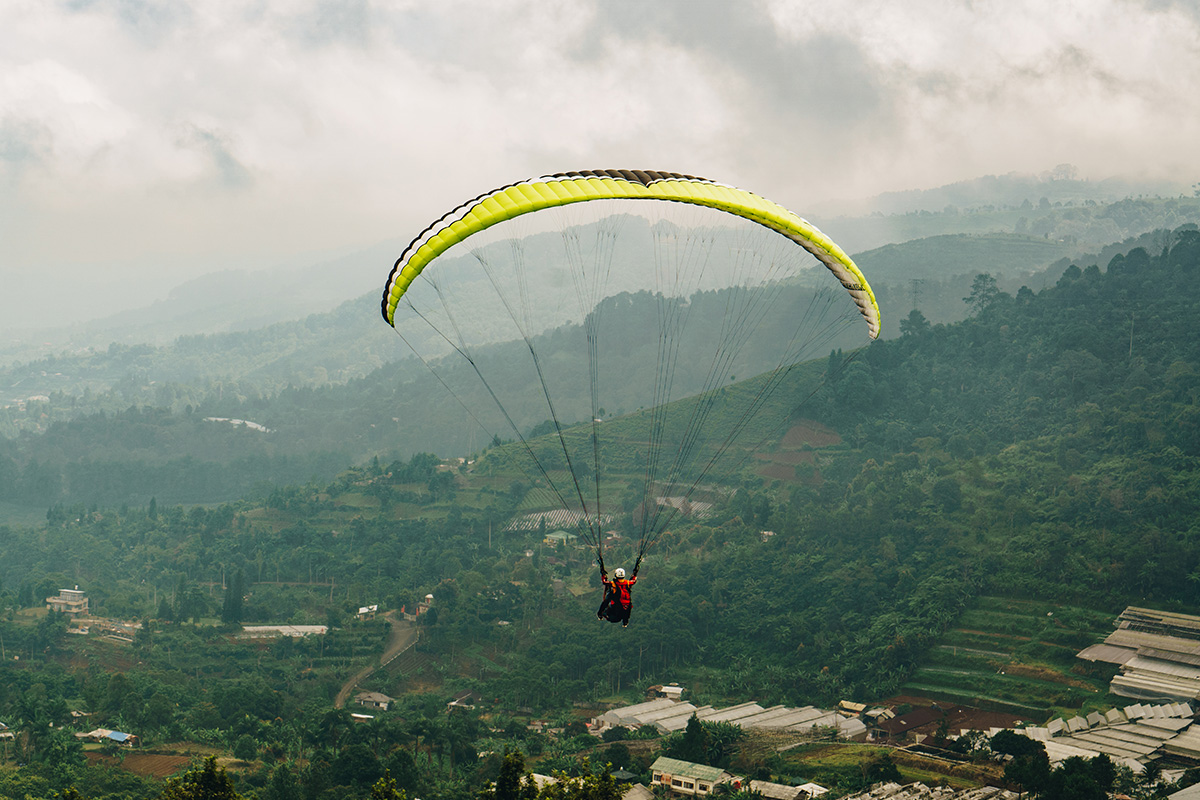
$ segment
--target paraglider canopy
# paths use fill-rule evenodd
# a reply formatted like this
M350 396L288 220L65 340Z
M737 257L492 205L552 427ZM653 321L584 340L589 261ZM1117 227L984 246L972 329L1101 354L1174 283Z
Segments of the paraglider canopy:
M599 199L640 199L679 202L712 208L752 220L785 236L815 255L837 278L852 296L868 325L870 338L877 338L880 330L879 309L873 293L857 266L834 242L805 220L778 205L757 195L701 178L674 173L633 170L604 170L557 174L501 187L462 205L440 218L413 240L393 268L384 293L382 308L384 319L393 326L397 302L425 266L455 244L498 223L539 210Z
M591 170L539 177L502 187L464 202L429 225L405 249L390 272L381 301L381 313L493 443L511 441L535 487L526 525L577 526L600 557L604 528L628 526L638 547L636 564L676 518L701 515L729 476L787 421L826 370L799 369L831 343L841 344L849 328L865 326L869 340L880 334L879 306L868 282L847 254L815 226L772 201L725 184L678 173L629 170Z

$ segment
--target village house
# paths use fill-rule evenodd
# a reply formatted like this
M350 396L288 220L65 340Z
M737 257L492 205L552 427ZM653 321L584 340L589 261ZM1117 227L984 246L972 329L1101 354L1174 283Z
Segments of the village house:
M386 711L390 709L394 699L382 693L364 691L355 695L355 701L358 705L370 708L382 710Z
M100 728L84 733L74 733L75 737L82 740L102 743L107 742L113 742L122 747L136 747L140 740L138 736L132 734Z
M911 736L917 736L918 743L923 738L934 734L947 718L947 712L935 705L916 708L905 714L888 719L872 721L870 732L873 741L895 743L905 741Z
M408 621L417 621L421 615L425 614L433 607L434 601L434 597L431 593L425 595L424 599L418 603L415 613L409 613L406 606L402 606L401 611L402 616Z
M676 702L680 702L685 689L677 684L670 684L668 685L651 685L646 691L645 696L648 701L655 698L666 698Z
M375 618L378 611L378 605L376 604L360 607L358 608L357 617L360 620L370 620Z
M89 614L89 601L86 594L76 585L74 589L61 589L57 597L46 598L48 610L75 616Z
M660 756L651 766L652 784L663 787L670 795L694 797L706 796L712 793L714 786L721 783L730 782L736 785L740 782L732 775L719 768Z
M544 535L543 544L550 546L557 546L561 545L566 546L573 544L578 537L575 535L562 530L558 530Z

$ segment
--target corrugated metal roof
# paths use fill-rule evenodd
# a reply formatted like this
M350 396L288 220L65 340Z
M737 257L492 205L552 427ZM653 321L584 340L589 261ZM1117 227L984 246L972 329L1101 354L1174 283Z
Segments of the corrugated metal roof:
M787 730L797 731L804 730L819 726L836 726L841 717L833 711L825 712L818 716L809 718L799 722L788 725Z
M1166 660L1147 656L1139 654L1128 660L1125 665L1125 670L1135 670L1187 680L1200 681L1200 669L1189 664Z
M1089 661L1096 661L1121 665L1137 654L1136 648L1122 647L1110 644L1103 643L1092 645L1077 653L1077 657Z
M765 710L761 706L754 702L749 702L738 705L729 707L710 718L710 721L717 722L731 722L746 716L750 716L754 714L760 713Z
M658 729L664 732L668 732L685 729L692 716L696 716L698 720L703 721L712 715L716 711L710 706L703 706L694 710L672 716L658 718L654 723Z
M697 710L697 707L690 703L679 703L667 708L657 709L638 714L637 719L642 724L649 724L658 720L677 716L681 714L689 716Z
M766 723L781 716L788 715L795 710L784 706L777 705L766 709L760 713L738 719L736 723L743 727L763 727L763 723Z
M795 800L801 791L799 787L796 787L759 780L750 780L750 789L759 793L772 800Z
M834 712L809 707L790 709L790 713L781 716L777 716L757 726L770 729L785 728L807 722L814 719L824 717Z
M666 757L659 757L651 766L652 772L667 774L673 776L680 776L691 777L699 780L716 781L725 774L723 769Z

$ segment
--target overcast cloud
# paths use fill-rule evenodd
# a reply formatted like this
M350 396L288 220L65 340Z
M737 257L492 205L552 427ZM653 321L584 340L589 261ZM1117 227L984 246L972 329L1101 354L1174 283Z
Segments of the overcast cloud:
M689 172L742 186L816 217L829 200L933 186L986 174L1044 171L1069 161L1087 178L1129 175L1200 180L1197 151L1200 134L1200 11L1197 3L1144 0L980 1L888 0L394 0L388 2L297 0L8 0L0 5L0 328L44 319L91 318L159 296L191 275L224 268L277 266L410 235L462 198L526 176L578 168L633 167Z

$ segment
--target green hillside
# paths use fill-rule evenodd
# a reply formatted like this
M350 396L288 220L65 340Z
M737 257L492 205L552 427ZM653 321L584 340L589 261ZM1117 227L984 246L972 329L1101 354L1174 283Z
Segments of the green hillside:
M970 320L932 326L917 312L906 317L899 339L875 343L824 382L783 436L749 455L737 476L727 476L710 512L683 517L670 527L641 568L629 630L594 620L598 593L591 551L544 543L541 530L510 530L513 516L546 505L542 488L515 466L511 446L492 447L472 465L425 455L376 463L213 508L153 502L118 507L54 504L44 525L0 525L0 594L9 610L0 621L0 715L40 734L21 739L26 769L0 769L0 781L35 781L42 797L73 773L93 796L150 797L158 784L83 765L73 739L41 722L66 722L68 709L93 712L86 724L137 730L157 752L241 753L243 788L265 787L281 763L308 786L344 787L342 796L365 796L355 777L393 769L421 796L453 798L476 791L494 777L499 764L481 753L520 749L541 769L581 769L583 748L526 729L534 714L565 728L611 701L633 701L648 684L681 681L697 703L832 704L843 698L871 702L913 693L1011 710L1031 720L1113 705L1103 671L1076 670L1071 652L1102 637L1126 603L1195 612L1200 556L1194 542L1200 510L1200 343L1191 330L1200 310L1186 287L1200 269L1200 232L1184 230L1155 255L1138 248L1100 268L1069 268L1052 288L1006 294L986 275L972 281ZM66 636L64 620L44 615L41 599L74 583L87 590L98 616L144 624L133 636ZM360 605L410 609L431 593L434 610L421 619L419 643L391 668L368 670L385 648L383 622L353 620ZM398 713L357 729L331 704L350 677L364 673L364 688L402 698ZM237 622L333 625L326 636L258 644L236 638ZM608 564L629 564L635 519L613 521ZM447 717L445 700L468 689L476 693L475 710ZM616 438L638 439L644 421L636 414L613 422ZM829 361L797 374L796 403ZM776 768L809 775L803 752Z

